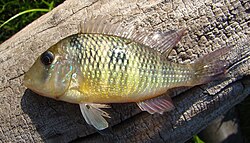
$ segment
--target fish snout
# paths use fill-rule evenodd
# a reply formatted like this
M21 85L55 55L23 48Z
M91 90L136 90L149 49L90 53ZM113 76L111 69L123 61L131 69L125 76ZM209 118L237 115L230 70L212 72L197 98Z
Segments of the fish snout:
M25 74L24 76L23 85L28 88L30 87L32 80Z

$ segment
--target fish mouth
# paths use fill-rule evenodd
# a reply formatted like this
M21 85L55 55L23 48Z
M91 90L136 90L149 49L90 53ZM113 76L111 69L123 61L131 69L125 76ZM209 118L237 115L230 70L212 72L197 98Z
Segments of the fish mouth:
M32 89L30 90L35 91L34 87L33 89L34 84L31 78L30 78L26 75L24 76L23 85L29 89Z
M24 78L23 85L29 89L30 90L40 95L44 96L45 95L40 92L35 88L33 88L32 84L33 86L32 81L29 77L28 79L26 75Z
M42 91L38 88L35 88L35 84L33 83L32 79L28 78L28 76L24 76L23 85L33 92L42 96L51 98L55 99L59 99L60 97L64 95L64 92L63 94L51 96L50 93L51 92L40 92ZM44 87L43 90L45 89Z
M28 88L30 88L31 79L27 77L27 74L24 75L23 85Z

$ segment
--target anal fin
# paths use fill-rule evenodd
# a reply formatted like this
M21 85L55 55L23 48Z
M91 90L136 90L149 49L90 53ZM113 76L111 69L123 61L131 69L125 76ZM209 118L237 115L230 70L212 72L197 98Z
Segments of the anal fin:
M104 117L110 118L109 114L101 109L99 108L110 108L110 106L103 104L87 103L81 103L80 106L81 112L85 120L88 124L93 125L96 129L101 130L108 128L108 123Z
M158 113L163 114L163 112L172 110L174 107L173 103L171 99L172 98L167 95L163 95L165 96L159 96L161 97L154 98L140 102L137 103L137 104L142 111L146 111L151 114Z

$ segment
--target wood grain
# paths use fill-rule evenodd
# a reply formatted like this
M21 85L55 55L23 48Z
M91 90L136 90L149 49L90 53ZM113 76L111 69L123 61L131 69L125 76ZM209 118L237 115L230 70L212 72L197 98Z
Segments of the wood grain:
M249 15L250 3L248 0L202 0L198 1L194 0L175 0L171 1L153 0L122 0L124 1L116 0L111 1L107 0L66 0L65 2L41 17L23 29L0 46L0 138L0 142L105 142L184 142L204 128L213 120L227 111L232 107L242 101L250 92L249 63L250 47L250 43L245 41L249 40L250 28L250 13ZM141 112L135 104L112 104L112 109L108 110L112 117L109 122L112 127L112 132L107 135L101 135L92 127L86 124L80 112L78 105L71 104L54 100L40 96L25 88L22 84L24 74L31 66L34 61L41 53L60 40L68 36L79 32L79 26L82 20L93 15L101 15L99 14L112 16L114 18L121 18L125 21L133 22L138 29L143 28L149 30L163 30L165 31L187 27L189 32L173 50L169 56L169 60L180 63L181 62L187 63L193 61L214 50L226 45L231 45L232 51L225 57L231 65L228 77L223 80L214 82L173 93L173 101L176 106L175 110L163 115L150 115L145 112Z

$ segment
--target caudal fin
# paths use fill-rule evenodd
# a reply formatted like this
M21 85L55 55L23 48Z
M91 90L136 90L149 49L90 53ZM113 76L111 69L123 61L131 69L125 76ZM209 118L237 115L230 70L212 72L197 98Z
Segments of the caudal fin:
M226 54L230 51L230 48L227 47L214 51L195 62L193 66L195 72L194 73L194 80L195 84L202 84L207 83L211 81L217 80L222 78L225 77L227 70L227 69L229 65L227 61L226 60L222 60L221 57Z

